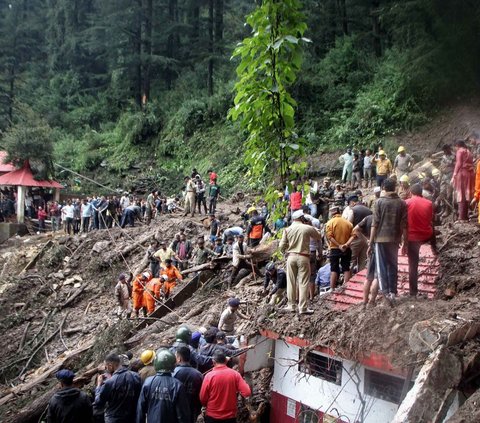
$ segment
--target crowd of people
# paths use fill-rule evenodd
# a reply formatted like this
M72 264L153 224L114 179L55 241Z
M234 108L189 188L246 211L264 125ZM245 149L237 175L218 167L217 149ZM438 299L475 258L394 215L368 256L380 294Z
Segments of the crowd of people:
M203 328L193 333L186 325L177 329L175 342L171 345L162 345L156 350L144 350L136 360L131 352L121 354L111 353L106 356L104 362L104 369L97 377L96 386L90 396L74 386L75 374L66 368L55 373L61 387L49 401L47 423L133 423L195 423L202 412L206 423L235 423L237 414L237 396L250 397L252 392L250 387L238 372L232 368L238 363L238 358L254 346L240 347L234 343L232 338L216 327ZM227 320L234 322L235 318L224 316L233 316L238 310L239 300L231 297L227 311L222 314L219 327Z
M381 145L376 153L347 151L344 157L343 179L333 183L327 176L320 185L315 181L298 181L278 193L277 205L269 209L266 203L246 204L242 225L226 226L216 218L215 210L219 189L209 190L208 205L204 196L196 196L205 188L198 182L197 171L185 179L185 215L204 212L209 218L208 232L191 241L183 228L171 240L153 241L146 252L150 267L136 276L122 272L115 287L118 316L140 318L140 312L147 316L173 294L177 284L183 284L182 270L204 264L216 257L228 257L231 261L227 289L236 284L241 270L264 277L263 294L267 304L282 313L312 314L315 297L330 292L340 292L353 274L366 269L363 300L364 307L375 306L379 291L388 304L395 307L398 294L398 250L409 257L409 296L418 296L418 272L420 249L423 244L429 244L436 255L434 226L437 221L456 213L459 221L468 221L470 208L480 201L480 161L475 176L473 148L465 140L457 140L454 146L445 146L436 158L439 164L413 169L414 160L401 146L392 165ZM249 319L240 309L241 300L231 297L216 326L193 333L186 327L179 328L174 344L143 352L139 361L113 354L105 358L105 372L98 379L93 402L73 386L74 373L64 370L56 374L63 388L52 398L49 409L49 421L102 421L115 423L128 422L194 422L203 410L206 422L236 422L237 394L248 397L252 390L232 367L238 357L254 346L240 348L236 326L237 319ZM259 263L254 260L255 247L277 233L281 239L279 246L287 262L271 261ZM153 219L156 193L152 192L146 202L145 219ZM209 188L216 187L216 174L210 172ZM288 204L287 212L279 217L280 204ZM373 194L364 196L362 191L373 184Z

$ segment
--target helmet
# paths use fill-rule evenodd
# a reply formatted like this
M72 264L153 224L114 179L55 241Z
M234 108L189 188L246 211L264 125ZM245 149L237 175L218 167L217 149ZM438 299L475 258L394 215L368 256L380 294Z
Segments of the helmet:
M258 211L257 210L255 206L252 206L247 210L247 214L253 213L254 211Z
M436 168L433 168L431 174L432 172L432 176L439 176L440 174L440 170Z
M405 152L405 148L404 146L400 146L398 149L398 153L400 153Z
M406 175L402 175L400 179L400 182L404 182L409 183L409 176L405 174Z
M265 270L268 272L273 272L275 269L275 263L273 262L269 262L266 266Z
M154 351L152 350L146 350L144 351L143 351L140 357L141 362L146 366L152 363L156 356Z
M183 343L189 344L191 340L192 334L191 330L186 326L181 326L177 331L175 337L176 335L176 341L181 342L185 342Z
M163 349L158 350L155 357L154 363L154 367L157 372L171 372L175 369L176 360L175 356L166 348L161 348Z
M145 279L143 280L149 279L150 275L150 273L148 272L143 272L142 275L142 279Z
M378 153L379 156L386 156L385 151L384 150L380 150Z

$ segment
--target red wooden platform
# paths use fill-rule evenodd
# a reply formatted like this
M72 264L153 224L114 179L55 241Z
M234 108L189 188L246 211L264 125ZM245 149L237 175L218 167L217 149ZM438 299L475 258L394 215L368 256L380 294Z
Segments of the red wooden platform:
M434 256L429 245L422 245L420 252L420 262L419 267L418 290L419 294L425 295L429 298L433 298L436 291L436 286L435 282L438 274L439 265L438 261ZM366 279L366 271L365 269L353 276L347 284L343 286L343 292L331 294L326 294L325 300L330 301L335 309L346 310L351 306L362 302L363 286ZM399 249L398 290L398 294L401 295L409 292L408 279L408 258L400 254Z

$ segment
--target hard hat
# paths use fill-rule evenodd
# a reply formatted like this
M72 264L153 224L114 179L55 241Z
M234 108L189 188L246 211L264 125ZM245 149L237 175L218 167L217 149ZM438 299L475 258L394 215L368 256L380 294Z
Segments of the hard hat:
M275 263L273 262L269 262L266 266L265 270L268 272L270 272L274 271L276 267L275 268Z
M154 362L154 367L157 372L171 372L175 369L176 360L175 356L166 348L161 348L163 349L158 350L155 357Z
M332 214L336 214L340 213L340 207L338 206L332 206L331 208L330 206L329 212Z
M385 151L384 150L380 150L378 153L379 156L386 156Z
M432 176L439 176L440 174L440 170L436 168L435 167L432 171Z
M278 191L277 192L277 196L280 198L282 198L284 195L282 192Z
M324 177L323 181L326 182L330 182L331 180L331 178L329 177Z
M405 174L406 175L402 175L400 179L400 182L404 182L409 183L409 176Z
M165 281L169 280L168 279L168 275L164 274L160 276L161 279Z
M381 188L380 186L376 186L375 188L374 186L374 193L376 193L381 192Z
M191 342L192 333L190 329L189 328L185 326L181 326L177 331L175 337L176 335L176 341L181 342L183 342L187 344Z
M140 359L145 366L146 366L152 363L156 356L155 352L152 350L146 350L141 353Z
M253 213L252 212L257 210L255 206L251 206L247 211L247 214Z
M405 152L405 147L403 146L399 146L398 150L398 154L399 153Z
M143 272L142 274L142 278L144 279L148 279L150 276L149 272Z

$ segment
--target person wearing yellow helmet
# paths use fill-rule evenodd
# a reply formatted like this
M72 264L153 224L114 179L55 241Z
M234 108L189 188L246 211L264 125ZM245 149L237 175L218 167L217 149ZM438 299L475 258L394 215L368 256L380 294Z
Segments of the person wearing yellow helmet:
M398 179L399 179L404 175L408 174L411 170L413 166L414 162L413 157L409 154L407 154L404 146L400 146L398 149L398 154L394 161L393 168Z
M145 350L141 353L140 360L144 366L143 368L139 370L139 374L143 383L147 378L147 377L154 376L156 373L153 363L155 359L156 356L155 351L151 350Z
M380 150L378 153L378 157L373 158L376 165L376 180L377 186L382 187L383 183L388 177L392 172L392 166L391 161L387 158L384 150Z
M411 197L410 188L410 181L408 175L407 176L406 174L401 176L399 180L398 195L402 200L405 200Z

